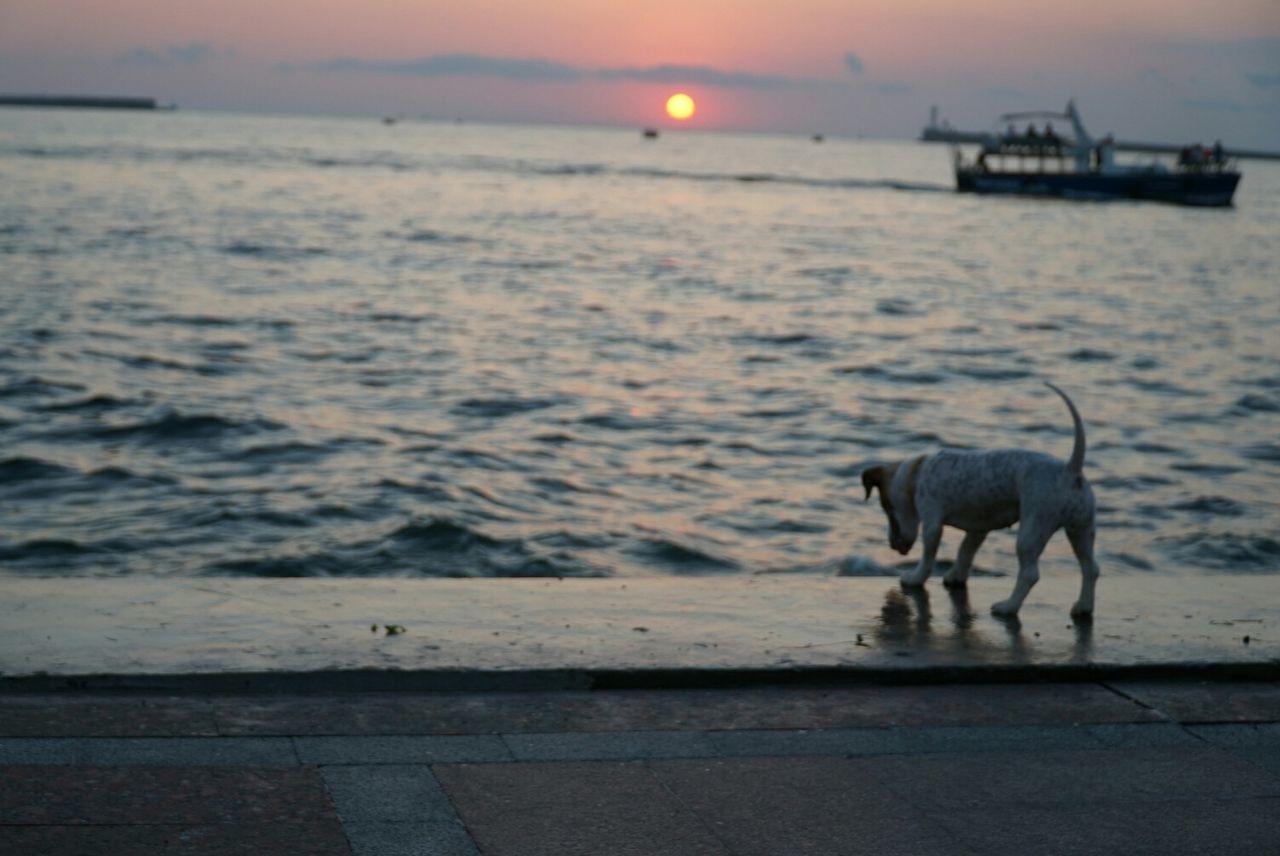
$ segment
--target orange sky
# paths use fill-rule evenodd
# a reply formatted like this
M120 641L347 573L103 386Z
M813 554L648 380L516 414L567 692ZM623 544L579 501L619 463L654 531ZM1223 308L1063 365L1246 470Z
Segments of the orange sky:
M664 97L677 88L700 89L697 126L878 135L913 134L934 102L960 125L981 127L1002 110L1058 106L1074 94L1097 130L1115 129L1125 137L1182 137L1203 128L1233 136L1242 144L1280 146L1280 4L1274 0L1217 0L1209 10L1203 0L1092 0L1055 4L987 0L649 0L641 5L598 0L278 0L0 0L0 91L131 92L175 101L184 107L642 124L661 119ZM576 79L526 78L506 61L539 60ZM689 66L720 74L648 81L643 74L661 66ZM438 60L459 55L478 59L462 71ZM323 65L338 58L350 61L340 69Z

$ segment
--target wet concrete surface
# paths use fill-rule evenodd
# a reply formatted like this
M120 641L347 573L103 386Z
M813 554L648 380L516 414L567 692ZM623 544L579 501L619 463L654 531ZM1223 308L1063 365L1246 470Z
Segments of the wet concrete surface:
M235 690L520 689L733 683L739 679L833 678L1008 679L1190 674L1264 677L1280 674L1280 608L1271 577L1224 576L1199 578L1105 577L1094 620L1074 623L1067 613L1078 583L1072 577L1043 579L1015 622L991 617L986 606L1007 594L1008 580L974 579L966 591L952 592L933 581L924 591L904 591L891 579L798 577L492 580L2 580L0 588L0 682L32 689L65 685Z

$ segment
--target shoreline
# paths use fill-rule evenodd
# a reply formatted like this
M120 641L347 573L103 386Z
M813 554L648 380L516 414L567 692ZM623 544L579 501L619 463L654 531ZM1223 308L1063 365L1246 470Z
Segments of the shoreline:
M1077 582L1069 577L1043 579L1015 623L994 618L985 611L1008 584L1005 580L974 580L966 592L950 593L935 580L922 592L903 592L894 579L839 577L808 578L452 579L77 579L7 579L0 583L0 691L341 692L604 689L755 686L787 684L1002 682L1146 679L1274 679L1280 677L1280 610L1274 606L1271 578L1241 577L1199 579L1103 578L1095 620L1074 624L1067 614Z

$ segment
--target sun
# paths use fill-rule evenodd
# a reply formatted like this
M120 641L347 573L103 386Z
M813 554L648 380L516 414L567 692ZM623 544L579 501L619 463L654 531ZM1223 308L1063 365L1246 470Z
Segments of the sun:
M694 101L690 96L684 93L677 93L670 96L666 103L666 109L667 113L671 118L682 121L692 117L696 109Z

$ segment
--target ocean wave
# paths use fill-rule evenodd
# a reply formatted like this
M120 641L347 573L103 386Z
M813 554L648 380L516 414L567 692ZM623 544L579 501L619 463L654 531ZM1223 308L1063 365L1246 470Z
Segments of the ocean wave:
M36 458L20 455L0 460L0 496L13 500L46 499L81 493L99 493L125 487L149 488L153 486L175 484L177 479L167 476L143 476L121 466L109 466L86 471Z
M50 572L61 573L78 566L85 566L97 570L107 566L118 565L128 556L145 549L145 545L135 539L126 537L114 537L95 542L87 542L68 537L53 537L11 541L0 538L0 562L11 567L45 573Z
M82 544L76 540L64 538L39 538L24 541L0 542L0 562L38 562L42 561L70 559L98 552L94 547Z
M916 306L912 301L902 298L887 298L876 301L875 308L878 313L891 316L916 316L923 315L924 311Z
M767 172L710 172L675 170L641 167L612 170L604 169L597 172L583 173L594 175L613 173L633 177L723 183L773 184L815 188L854 190L887 190L922 193L954 192L954 188L948 185L896 179L819 178Z
M48 380L34 376L8 382L0 387L0 399L9 398L37 397L61 395L70 392L84 392L87 388L80 384Z
M407 562L426 575L466 577L477 576L514 577L601 576L602 572L573 557L535 552L523 540L498 538L455 520L441 517L431 517L404 524L378 541L375 552L379 558L391 558L402 564Z
M547 398L527 398L515 395L481 398L467 398L453 405L451 412L462 417L497 419L548 408L554 407L565 402L557 399Z
M109 442L180 443L196 440L216 440L226 437L284 430L283 424L264 418L235 419L211 414L187 414L176 411L169 411L150 419L120 425L92 426L73 429L73 433Z
M1233 517L1242 515L1246 513L1246 507L1228 497L1214 496L1201 496L1172 504L1168 507L1174 510L1193 513L1198 515L1225 516Z
M1173 463L1170 468L1183 472L1212 477L1228 476L1241 471L1245 468L1227 464L1203 462L1189 462L1187 463Z
M1233 407L1235 411L1247 414L1254 413L1280 413L1280 400L1274 397L1255 394L1247 394L1236 401Z
M1240 454L1244 457L1249 459L1276 463L1280 463L1280 443L1270 443L1265 442L1254 444L1247 446L1240 450Z
M296 441L282 443L251 446L235 453L235 459L239 461L260 464L278 465L289 464L313 464L338 450L332 447Z
M263 244L249 241L234 241L220 247L221 251L229 255L249 257L278 262L295 261L310 257L325 256L332 252L329 248L317 246L294 247Z
M447 233L432 229L412 229L404 232L387 232L386 237L417 243L462 244L474 243L480 240L469 235L456 233Z
M642 539L628 546L626 552L646 565L654 566L668 572L685 575L731 573L740 570L738 563L728 558L681 543L673 539L658 536Z
M1109 362L1116 359L1116 355L1109 351L1093 348L1079 348L1066 354L1067 359L1077 362Z
M112 410L137 405L136 401L129 400L106 394L97 394L85 398L81 398L69 401L62 401L41 405L40 410L52 412L66 412L89 411L95 413L108 410Z
M930 371L901 371L890 369L880 365L871 364L836 367L831 371L837 374L850 374L885 382L890 384L929 385L943 382L945 378L941 373Z
M312 554L297 556L272 556L221 561L210 564L202 569L201 576L235 576L259 578L302 578L351 575L351 563L339 554Z
M66 478L78 475L78 471L39 459L18 456L0 460L0 489L7 490L24 482L43 481Z
M208 576L227 575L261 577L384 576L423 577L605 577L609 573L561 549L547 549L535 542L490 536L474 526L449 518L437 516L407 522L378 537L331 543L324 550L252 556L214 562L204 567L200 574Z
M1227 572L1246 573L1280 573L1280 542L1271 536L1225 533L1195 533L1186 536L1157 538L1156 544L1185 564L1198 569Z
M1003 366L997 366L970 364L950 366L949 370L956 375L980 381L1007 381L1024 379L1032 377L1036 374L1033 370Z
M195 163L201 162L231 166L274 166L294 164L323 170L338 169L406 171L442 168L439 164L388 151L343 155L324 153L301 147L245 146L225 147L174 147L139 145L108 144L88 145L0 146L0 156L13 155L30 158L66 160ZM824 189L891 191L918 193L955 193L952 185L895 178L825 178L766 171L725 172L670 169L658 167L613 165L597 162L546 161L486 156L467 156L458 160L455 165L470 170L548 177L594 177L611 176L735 184L772 184Z
M0 147L0 156L9 155L39 159L158 163L208 163L229 166L264 166L293 164L325 169L331 168L384 169L398 171L415 168L418 161L389 153L370 153L359 156L337 156L318 154L304 148L243 145L223 148L104 144L100 145L59 145Z

